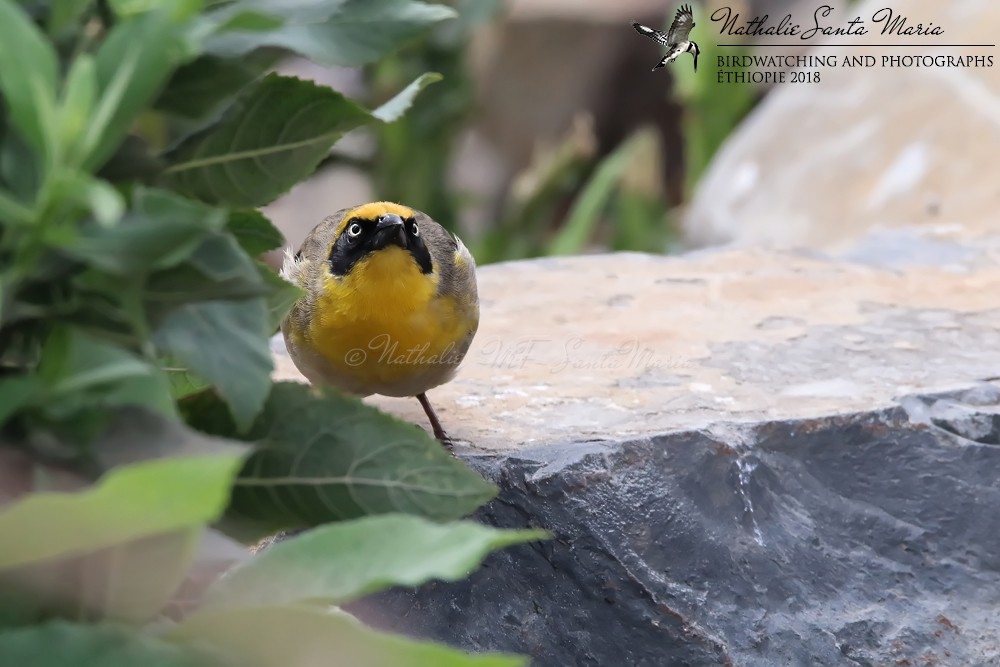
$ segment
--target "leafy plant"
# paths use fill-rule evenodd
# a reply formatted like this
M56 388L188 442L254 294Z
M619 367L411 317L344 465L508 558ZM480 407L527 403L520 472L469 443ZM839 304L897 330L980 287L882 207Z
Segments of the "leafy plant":
M380 100L391 96L402 84L428 69L444 74L443 81L427 91L427 103L414 109L398 122L373 128L376 158L369 167L374 189L390 199L407 202L427 213L446 228L461 234L460 219L463 201L450 190L447 181L449 165L463 127L475 111L466 53L473 29L499 15L503 5L502 0L444 0L454 11L457 19L437 25L425 39L365 68L372 99Z
M750 53L749 47L717 47L718 35L712 35L713 23L699 19L689 36L702 47L699 62L703 63L700 73L688 67L675 68L674 96L681 102L684 111L683 126L685 141L685 190L689 196L713 157L723 142L743 119L757 101L752 84L735 82L723 84L718 81L718 55L742 57ZM737 74L748 72L746 68L740 66L724 68ZM702 16L706 11L702 5Z
M446 182L458 137L476 111L464 55L474 27L498 14L498 0L451 0L461 19L438 26L432 37L366 69L368 82L376 98L389 94L423 67L446 72L445 82L427 92L435 103L416 109L400 123L375 128L375 159L369 162L335 157L330 161L351 162L365 171L377 191L416 205L449 228L462 234L480 264L537 256L571 254L594 250L668 251L675 240L677 216L657 176L665 159L684 160L683 198L689 198L716 151L757 100L751 84L718 84L717 55L745 55L747 48L717 48L711 32L713 24L705 18L697 20L692 36L701 46L701 72L694 72L688 55L650 81L673 81L668 93L682 108L681 130L684 140L683 155L665 156L650 128L637 127L607 154L599 158L585 121L577 117L559 144L543 151L518 175L499 208L498 218L479 236L461 228L463 213L471 194L453 191ZM674 4L664 16L663 30L670 27L676 8ZM702 7L695 15L707 16ZM620 29L631 31L626 21Z
M587 163L590 169L566 168L561 176L575 191L565 216L555 231L548 229L552 217L550 201L545 221L528 230L520 229L514 234L508 233L524 216L518 206L510 206L499 230L493 232L484 255L488 258L504 259L513 253L527 256L577 254L593 248L653 252L666 252L674 239L674 212L670 208L660 185L663 156L654 130L639 126L608 154L601 159ZM743 47L720 49L711 35L711 21L698 20L690 36L701 45L701 70L696 73L686 56L670 68L673 84L670 95L679 102L682 112L682 133L684 140L684 197L689 198L710 162L724 141L740 123L756 101L752 86L745 83L719 84L717 80L717 56L724 50L726 56L742 56L749 52ZM518 248L511 245L510 237L528 235L529 243ZM675 14L671 8L662 29L667 30ZM571 133L567 143L580 143ZM556 193L550 189L546 194L551 201Z
M290 52L329 66L370 64L455 14L447 7L409 0L301 0L297 2L169 0L0 0L0 533L0 664L115 665L314 664L338 655L340 664L508 666L524 663L514 656L472 655L363 628L337 606L384 587L463 577L490 550L544 536L536 531L504 531L458 521L490 498L496 489L450 456L424 431L332 390L273 382L268 340L299 292L255 257L282 244L282 236L258 210L310 175L342 134L360 126L384 127L400 118L438 73L419 73L375 110L311 82L269 73ZM275 532L310 529L251 556L245 545Z
M530 167L521 173L507 202L505 214L477 248L477 256L483 263L517 257L570 255L601 248L662 253L670 239L669 211L661 183L661 150L655 129L639 127L603 159L595 160L596 142L588 122L580 118L559 144L540 155ZM558 226L552 225L564 200L569 205Z

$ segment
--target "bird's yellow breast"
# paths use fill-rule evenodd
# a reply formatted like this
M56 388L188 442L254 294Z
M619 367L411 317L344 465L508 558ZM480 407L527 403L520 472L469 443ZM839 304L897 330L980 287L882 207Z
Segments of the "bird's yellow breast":
M448 364L448 353L459 345L469 332L470 324L453 298L438 294L438 274L423 274L408 251L391 245L359 260L350 273L341 278L326 274L314 307L305 342L333 366L337 373L365 393L377 393L389 395L414 395L411 387L420 385L420 378L442 373Z

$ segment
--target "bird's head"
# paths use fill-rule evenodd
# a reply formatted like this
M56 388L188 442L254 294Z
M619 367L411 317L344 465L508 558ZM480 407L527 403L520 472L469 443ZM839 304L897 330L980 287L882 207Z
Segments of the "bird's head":
M698 57L700 53L700 49L696 42L690 40L687 50L692 54L694 62L694 71L697 72L697 67Z
M345 276L358 265L369 265L373 262L382 263L379 257L393 257L393 263L399 262L408 263L403 258L408 258L424 275L433 272L433 265L430 253L420 233L416 212L406 207L389 202L376 202L361 206L346 212L339 224L337 232L329 251L330 270L334 275Z

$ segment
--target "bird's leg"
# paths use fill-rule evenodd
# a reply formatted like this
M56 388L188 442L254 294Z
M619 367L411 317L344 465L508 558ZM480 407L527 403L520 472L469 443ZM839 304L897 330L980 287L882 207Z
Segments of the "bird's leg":
M434 435L448 451L453 451L453 443L451 439L444 431L439 420L428 399L425 393L419 393L416 397L424 410L432 427Z

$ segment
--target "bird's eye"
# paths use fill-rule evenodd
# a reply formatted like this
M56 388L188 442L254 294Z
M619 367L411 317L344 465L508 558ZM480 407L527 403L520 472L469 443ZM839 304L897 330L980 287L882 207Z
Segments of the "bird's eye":
M349 237L356 237L361 234L362 229L360 224L356 222L349 224L347 232Z
M419 229L417 224L415 221L411 221L411 232L413 236L419 236Z

